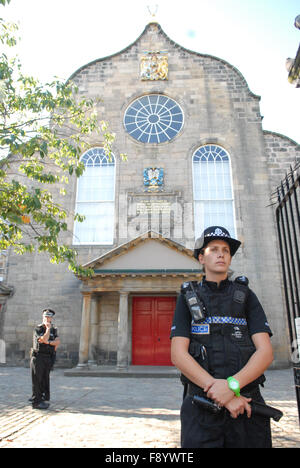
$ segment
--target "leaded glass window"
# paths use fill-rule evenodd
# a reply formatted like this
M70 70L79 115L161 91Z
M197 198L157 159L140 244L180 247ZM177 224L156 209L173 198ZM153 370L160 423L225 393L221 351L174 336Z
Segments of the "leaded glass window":
M125 112L124 119L124 123L125 129L134 139L143 143L161 143L172 140L182 129L184 120L183 112L179 104L172 99L164 95L156 94L150 94L137 99L129 106Z
M195 231L195 238L199 237L207 226L220 225L226 228L234 238L236 234L235 230L234 207L230 159L229 154L221 146L209 144L198 148L193 155L193 175Z
M92 148L85 153L81 159L85 166L85 170L82 176L78 180L76 206L76 212L86 217L82 223L76 221L74 232L74 244L112 244L114 235L114 210L115 188L115 159L113 155L107 156L103 148Z

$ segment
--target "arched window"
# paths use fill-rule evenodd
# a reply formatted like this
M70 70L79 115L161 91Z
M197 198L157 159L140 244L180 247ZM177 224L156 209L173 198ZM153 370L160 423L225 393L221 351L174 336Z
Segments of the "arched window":
M76 221L74 231L74 244L112 244L114 236L114 210L115 188L115 159L113 155L107 156L103 148L93 148L84 153L81 159L85 166L85 171L78 181L76 205L76 212L86 217L82 223Z
M193 173L195 238L199 237L207 226L220 225L226 228L232 236L236 236L235 227L233 193L232 187L230 157L228 153L221 147L216 145L208 144L197 149L193 155Z

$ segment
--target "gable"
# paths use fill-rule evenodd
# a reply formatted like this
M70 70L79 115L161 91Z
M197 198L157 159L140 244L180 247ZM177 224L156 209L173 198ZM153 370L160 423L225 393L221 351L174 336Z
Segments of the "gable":
M100 274L105 272L110 273L154 272L160 273L165 272L200 272L199 264L193 256L193 252L181 245L152 232L150 232L145 235L135 239L113 250L84 266L93 268L96 273Z
M251 92L245 78L237 68L223 59L212 55L197 52L186 48L177 43L173 40L165 33L160 24L153 22L149 22L137 39L122 50L108 56L96 59L82 66L71 75L68 81L79 79L86 79L85 75L90 74L92 82L98 75L101 68L102 78L105 82L106 71L110 80L113 75L112 66L116 66L115 61L119 61L118 68L118 73L122 68L128 76L128 58L130 54L136 55L137 51L142 52L149 47L149 43L155 43L156 50L162 50L167 49L171 54L173 58L175 68L178 64L182 70L182 58L192 58L194 67L198 66L204 71L213 75L217 66L218 72L217 82L222 81L226 83L229 77L237 80L237 87L242 86L253 98L260 99L260 97ZM124 67L120 66L120 62L124 62ZM193 71L187 73L192 76ZM96 84L100 87L100 82Z
M162 244L158 241L152 239L141 244L130 250L130 251L110 260L103 265L97 266L97 270L105 268L117 270L135 269L142 270L161 270L165 269L169 270L188 269L199 269L199 265L197 261L192 258L190 258L180 252L173 249Z

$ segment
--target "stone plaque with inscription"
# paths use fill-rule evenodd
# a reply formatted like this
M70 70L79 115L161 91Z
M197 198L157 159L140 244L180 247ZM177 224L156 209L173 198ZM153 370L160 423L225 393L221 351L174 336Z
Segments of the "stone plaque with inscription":
M166 237L174 238L182 225L182 221L183 211L180 194L175 192L169 193L163 192L151 193L147 193L128 193L128 201L127 199L128 212L127 221L128 225L129 237L133 238L147 231L151 230L159 233ZM181 234L179 234L178 238L182 238Z

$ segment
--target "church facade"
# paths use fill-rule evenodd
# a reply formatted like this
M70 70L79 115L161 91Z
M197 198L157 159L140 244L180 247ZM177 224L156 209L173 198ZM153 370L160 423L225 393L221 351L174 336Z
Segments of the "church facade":
M243 242L232 263L232 277L244 274L263 305L274 334L272 339L275 356L274 367L288 366L289 358L286 318L274 209L270 206L270 195L284 174L299 156L299 145L284 135L263 130L258 96L251 92L245 79L235 67L221 59L185 49L170 39L156 22L151 22L135 42L120 52L85 65L75 72L70 79L76 83L82 96L99 100L98 110L116 135L111 158L107 157L97 135L90 137L91 148L81 156L86 168L81 179L71 178L67 195L62 198L57 187L57 198L70 212L78 212L86 217L84 223L73 224L72 217L64 240L78 250L80 263L93 267L94 275L89 279L75 277L69 272L66 265L52 266L46 256L33 254L20 257L10 254L4 258L0 286L0 332L2 363L20 365L28 361L34 325L40 322L42 309L49 306L56 311L56 322L62 343L58 355L58 364L69 366L116 365L120 369L130 365L170 366L170 325L181 283L188 280L200 280L203 274L192 253L195 240L208 225L223 225L235 237ZM121 153L126 153L128 161L122 161Z

